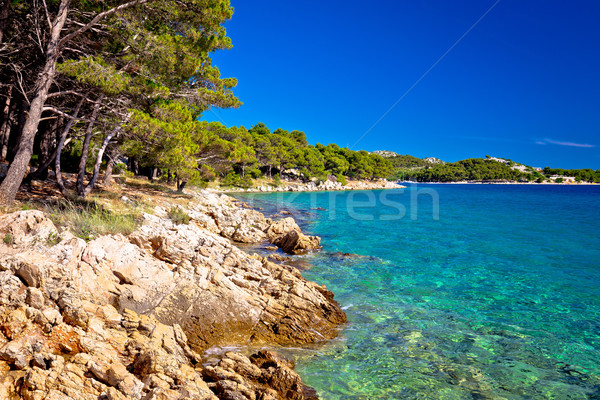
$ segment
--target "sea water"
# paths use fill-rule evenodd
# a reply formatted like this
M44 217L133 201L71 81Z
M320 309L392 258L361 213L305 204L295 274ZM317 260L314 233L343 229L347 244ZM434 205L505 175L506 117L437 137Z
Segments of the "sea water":
M302 275L328 287L347 314L349 320L336 339L320 346L284 350L296 363L296 368L306 384L313 386L324 399L600 399L600 187L555 185L421 185L389 191L244 195L240 197L271 214L285 208L311 233L322 237L323 251L303 257L312 267Z

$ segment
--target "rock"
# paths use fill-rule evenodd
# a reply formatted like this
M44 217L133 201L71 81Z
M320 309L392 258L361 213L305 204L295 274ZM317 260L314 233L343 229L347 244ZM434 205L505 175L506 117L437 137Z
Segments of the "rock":
M267 229L266 233L268 240L272 242L282 235L283 235L291 231L300 231L300 228L292 217L288 217L272 223Z
M63 318L60 312L57 310L53 308L46 308L41 313L48 322L52 325L58 325L62 323L63 322Z
M308 252L308 251L320 249L320 238L316 236L308 236L296 230L292 230L286 234L280 236L273 241L273 243L281 248L284 252L292 254L300 254Z
M300 377L293 370L293 363L277 354L267 351L262 351L249 357L233 353L226 353L224 358L215 366L205 368L204 375L212 389L219 398L230 399L316 399L314 390L302 384Z
M235 241L243 243L258 243L264 240L266 236L264 232L253 226L243 225L245 226L238 227L234 232L231 237Z
M44 296L42 292L37 288L33 287L29 287L27 293L27 304L37 309L42 309L44 305Z
M358 258L364 258L365 256L360 255L356 254L339 252L334 252L336 253L332 253L332 257L341 258L351 258L349 259Z
M51 220L46 217L42 211L36 210L26 210L8 214L0 215L0 235L4 238L9 238L12 244L17 246L34 245L46 243L47 239L52 235L57 235L57 230Z
M28 263L23 263L20 267L16 272L16 276L22 279L28 286L33 287L39 287L41 283L41 279L42 279L40 271L37 265Z
M14 340L8 343L0 349L0 359L8 362L15 365L16 368L20 369L24 369L28 365L29 361L32 357L32 353L33 351L29 343L25 340L21 339L22 340Z
M272 261L287 262L291 261L293 260L289 257L283 256L279 254L270 254L267 258Z
M217 197L214 195L206 194L199 205L195 206L190 216L196 220L201 221L200 226L210 227L209 231L213 232L242 243L258 243L264 240L265 236L264 232L267 228L270 222L262 213L251 209L243 208L235 204L236 200L224 195ZM202 215L206 215L211 216L214 222L208 222Z
M42 369L47 369L48 367L47 362L50 360L43 356L43 354L39 353L35 353L33 357L32 366L35 367Z
M182 226L173 231L162 219L147 219L147 223L131 235L135 243L145 249L154 249L154 255L178 265L178 272L167 274L168 269L145 256L138 251L117 249L111 243L108 247L116 249L105 254L102 261L108 263L114 269L122 271L121 264L130 270L127 282L120 286L121 294L118 300L121 309L127 308L140 313L148 313L164 324L179 323L187 335L193 349L199 353L211 346L245 342L251 339L258 343L273 342L281 344L306 343L323 340L336 335L335 324L346 320L338 306L316 289L308 286L303 298L291 295L293 286L304 287L304 280L300 274L294 275L276 264L265 264L252 258L231 244L228 240L202 230L193 224ZM297 240L295 250L300 249L303 242ZM326 310L336 310L331 316Z
M266 234L270 242L280 248L285 252L291 254L300 254L320 248L320 238L316 236L308 236L302 233L300 228L292 217L287 217L271 224L266 231Z

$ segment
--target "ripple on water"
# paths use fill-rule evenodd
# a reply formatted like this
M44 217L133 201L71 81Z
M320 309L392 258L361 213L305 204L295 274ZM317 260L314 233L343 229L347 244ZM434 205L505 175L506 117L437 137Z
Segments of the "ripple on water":
M337 204L331 205L327 193L295 195L291 208L298 214L318 206L335 212L312 213L304 226L322 237L325 251L308 257L314 267L303 273L306 278L326 284L346 311L349 321L340 338L318 349L287 351L297 361L297 369L307 384L316 388L323 399L386 399L390 398L477 399L577 399L600 398L600 235L600 187L581 187L452 185L434 187L439 194L440 220L431 219L432 205L419 198L417 218L397 221L351 219L344 200L348 194L337 194ZM400 191L387 196L410 210L410 196ZM253 198L265 204L276 199L272 194ZM338 252L369 256L361 258L330 256ZM375 214L389 214L379 202ZM368 216L369 209L360 212Z

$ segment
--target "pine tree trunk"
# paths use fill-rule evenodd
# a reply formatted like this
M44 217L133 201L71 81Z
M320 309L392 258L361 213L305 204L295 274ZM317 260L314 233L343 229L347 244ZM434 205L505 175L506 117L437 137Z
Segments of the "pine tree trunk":
M9 16L10 8L10 0L0 0L0 44L4 43L3 42L3 38L4 32L6 28L7 22Z
M80 102L75 109L73 114L73 118L68 121L58 141L56 150L55 165L55 173L58 186L62 194L66 197L69 195L68 191L65 186L62 176L61 169L61 155L63 147L64 147L66 138L70 130L74 124L77 117L79 113L81 107L85 99L82 98Z
M107 154L108 160L105 172L103 178L103 185L106 187L110 187L112 183L112 177L113 167L115 163L116 151L112 148L108 150Z
M29 108L27 101L23 98L20 102L20 108L15 104L16 109L13 112L13 113L18 111L18 115L17 122L15 129L9 134L9 138L8 151L6 158L11 164L13 161L19 148L19 144L21 140L23 133L24 127L27 119Z
M52 161L52 157L55 156L55 152L51 153L51 152L56 134L56 132L59 128L60 121L58 119L53 126L52 129L48 130L42 135L40 143L40 164L35 172L31 175L42 180L46 180L48 177L48 167Z
M101 95L95 105L85 134L84 141L82 147L82 153L79 164L79 168L77 180L76 185L77 194L81 197L85 197L85 193L86 189L84 183L87 162L89 155L89 147L91 140L93 131L93 127L96 121L97 117L104 95Z
M130 157L128 161L128 169L136 175L139 175L139 164L135 158L134 157Z
M3 110L3 114L4 118L1 126L0 127L0 161L5 161L8 153L9 140L11 129L11 108L12 94L13 86L11 85L8 90L5 106Z
M47 179L48 169L56 157L58 148L56 145L51 155L47 156L42 163L35 172L29 174L25 179L29 181L35 179ZM54 136L51 140L57 143L60 139L61 135L59 135L59 128L62 124L62 117L60 117L53 132Z
M114 135L117 134L120 129L120 126L111 132L104 140L98 152L93 170L93 175L89 182L85 187L82 193L83 195L80 194L81 197L84 197L90 194L94 187L96 182L99 175L99 171L103 156L107 146Z
M149 180L150 182L154 182L157 177L158 169L159 168L153 167L150 168Z
M46 50L46 62L44 67L36 82L36 91L31 102L27 119L25 123L20 141L18 145L18 149L8 171L7 175L0 186L0 204L10 205L14 202L16 195L27 170L28 164L32 156L34 140L46 100L51 86L54 80L56 72L56 63L60 53L59 48L59 41L62 29L67 19L69 5L71 0L62 0L59 9L58 13L53 23L50 38Z

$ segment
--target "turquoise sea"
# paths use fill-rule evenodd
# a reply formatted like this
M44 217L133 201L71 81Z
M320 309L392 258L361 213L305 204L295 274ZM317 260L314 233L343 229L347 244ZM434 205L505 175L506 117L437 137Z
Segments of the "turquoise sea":
M312 267L302 273L307 278L327 285L346 312L349 320L337 339L321 346L284 350L297 362L297 372L326 399L600 399L600 186L502 185L420 185L403 189L373 192L258 194L237 196L270 214L288 209L307 231L323 238L324 251L299 258Z

